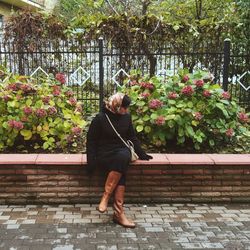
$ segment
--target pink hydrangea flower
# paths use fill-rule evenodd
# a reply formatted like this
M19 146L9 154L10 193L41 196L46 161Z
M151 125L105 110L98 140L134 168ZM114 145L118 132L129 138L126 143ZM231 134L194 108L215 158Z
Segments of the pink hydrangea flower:
M138 85L138 82L135 80L131 81L130 80L128 85L130 86L133 86Z
M171 99L176 99L178 96L179 95L175 92L169 92L168 94L168 98Z
M59 81L61 84L65 84L66 82L66 78L65 74L61 73L57 73L55 77L55 79Z
M230 99L230 93L228 92L223 92L221 96L223 97L221 98L228 100L226 99Z
M147 92L143 92L142 94L141 92L141 97L144 99L148 99L146 98L150 97L151 94Z
M203 88L204 82L201 78L200 80L196 80L195 83L196 86L201 88L202 86Z
M82 131L83 130L79 127L73 127L71 130L74 135L80 135Z
M59 96L61 92L61 88L59 86L55 85L54 87L53 85L53 90L52 94L55 96Z
M52 106L48 108L48 113L49 115L53 115L57 113L57 109L54 107Z
M182 83L183 81L184 83L188 81L190 79L188 75L184 75L182 79Z
M32 114L33 111L31 107L25 107L23 110L26 115L28 115Z
M69 90L65 92L65 95L68 97L70 97L74 95L73 91Z
M8 123L9 127L12 128L19 130L23 129L24 126L22 122L20 121L13 120L9 120Z
M201 120L203 116L200 112L195 112L194 115L195 120Z
M248 123L249 119L248 115L242 112L241 111L238 115L239 120L243 123Z
M11 98L7 95L3 96L3 98L4 102L8 102L10 99Z
M155 119L155 123L159 126L161 126L165 124L165 117L163 116L158 116L156 120Z
M42 98L42 100L44 104L48 104L51 99L49 96L46 96Z
M48 114L47 113L45 109L40 108L35 111L37 117L43 118L44 117Z
M184 87L183 87L181 91L181 93L187 96L191 96L194 92L193 88L191 88L193 87L189 85Z
M154 84L146 82L141 82L140 85L141 87L146 89L153 90L154 88Z
M28 93L32 91L33 90L31 86L27 84L22 84L21 86L20 84L20 88L24 93Z
M149 108L153 109L157 109L163 106L163 104L160 100L156 99L154 99L150 101L149 104Z
M71 106L75 106L77 104L77 100L73 97L70 97L69 100Z
M11 90L15 91L19 90L20 84L21 83L10 83L6 88L7 90Z
M227 137L232 137L234 133L234 130L232 128L228 128L230 129L227 129L226 134Z
M211 92L208 90L204 90L203 92L203 96L208 97L210 97L211 96Z

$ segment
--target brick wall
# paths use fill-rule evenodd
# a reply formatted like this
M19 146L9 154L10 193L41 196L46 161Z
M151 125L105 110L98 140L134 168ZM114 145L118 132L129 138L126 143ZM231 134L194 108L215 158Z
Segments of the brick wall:
M130 166L127 177L126 202L150 203L175 202L250 202L250 155L235 155L197 154L193 155L189 154L152 154L155 158L151 161L140 161ZM102 171L97 170L91 178L87 176L85 171L86 155L34 155L0 155L0 204L12 204L61 203L97 203L102 193L105 179Z

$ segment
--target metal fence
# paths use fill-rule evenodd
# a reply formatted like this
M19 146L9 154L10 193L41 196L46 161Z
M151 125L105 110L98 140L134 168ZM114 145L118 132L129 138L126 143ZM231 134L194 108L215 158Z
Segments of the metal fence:
M63 72L67 75L67 84L72 87L76 94L78 99L82 101L87 111L91 113L97 110L102 103L104 97L114 92L119 84L122 84L124 78L132 70L140 70L143 75L148 74L160 75L164 77L175 74L178 69L183 67L188 68L190 72L196 69L207 69L215 76L214 81L222 84L224 90L229 90L233 96L237 97L239 104L249 108L250 95L249 68L249 54L235 55L230 47L230 41L225 39L224 48L218 48L218 51L209 51L209 47L206 49L202 48L200 51L191 51L178 53L172 48L167 46L153 50L146 54L137 50L136 52L127 50L125 54L101 39L98 41L93 41L87 44L78 40L43 41L36 45L20 49L16 48L13 43L0 43L0 63L7 67L11 72L28 75L45 74Z

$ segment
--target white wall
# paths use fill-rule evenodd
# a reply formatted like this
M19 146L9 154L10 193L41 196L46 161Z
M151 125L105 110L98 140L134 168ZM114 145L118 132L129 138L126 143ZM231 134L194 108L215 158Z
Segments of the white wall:
M59 0L45 0L45 4L46 10L51 11L52 11L55 6Z

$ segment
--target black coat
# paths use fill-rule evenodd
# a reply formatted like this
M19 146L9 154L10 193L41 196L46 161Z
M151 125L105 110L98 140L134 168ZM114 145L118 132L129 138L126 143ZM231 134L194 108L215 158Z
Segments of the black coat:
M110 111L104 107L102 111L98 114L94 118L91 123L87 135L87 157L88 169L89 171L93 170L101 162L103 157L108 154L112 159L112 152L120 148L127 148L124 144L114 131L107 119L105 115L106 114L108 115L114 127L124 140L131 140L134 145L135 151L138 155L140 159L147 159L147 155L141 147L139 142L136 136L132 123L131 114L115 114Z

